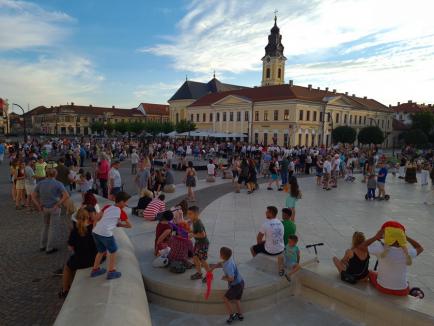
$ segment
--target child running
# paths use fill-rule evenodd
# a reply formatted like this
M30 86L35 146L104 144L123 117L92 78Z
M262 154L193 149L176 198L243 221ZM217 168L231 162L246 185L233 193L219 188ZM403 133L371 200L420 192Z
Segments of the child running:
M193 252L193 259L196 271L196 273L190 276L191 280L195 280L202 279L205 283L207 278L203 278L202 273L202 267L207 271L209 271L209 267L207 262L208 254L209 240L208 240L205 228L199 216L199 207L195 206L191 206L188 210L187 214L192 223L192 231L189 235L190 239L192 236L195 240Z
M232 257L232 249L225 247L221 247L220 252L220 257L223 261L218 263L210 266L212 270L218 268L223 268L224 275L221 280L227 281L229 289L226 292L223 297L227 312L229 313L229 317L226 322L229 324L237 320L242 321L244 318L242 314L241 309L240 301L242 297L244 286L244 281L238 270L238 269ZM233 313L231 302L235 303L237 313Z
M93 236L98 253L97 253L91 274L91 277L96 277L106 273L106 269L100 267L101 261L105 253L108 251L108 268L107 279L115 279L121 277L121 272L115 270L115 262L117 247L113 233L114 227L120 227L131 228L131 224L128 220L128 215L122 210L126 206L129 199L130 195L124 192L118 192L115 197L115 205L108 205L103 208L97 218L97 223L93 230Z

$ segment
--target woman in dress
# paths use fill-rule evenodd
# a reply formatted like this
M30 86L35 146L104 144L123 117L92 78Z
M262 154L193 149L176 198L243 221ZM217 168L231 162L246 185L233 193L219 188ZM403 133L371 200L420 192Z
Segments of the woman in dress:
M15 179L15 201L16 209L18 210L24 208L25 198L25 164L22 160L17 165L15 172L14 181Z
M194 202L195 200L195 195L193 189L196 185L196 171L193 166L193 162L189 160L188 165L188 166L186 170L185 182L188 190L188 195L187 200Z

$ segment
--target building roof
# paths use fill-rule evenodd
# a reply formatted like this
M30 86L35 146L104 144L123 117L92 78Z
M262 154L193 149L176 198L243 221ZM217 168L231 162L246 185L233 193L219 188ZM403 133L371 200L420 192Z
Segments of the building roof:
M97 116L106 114L123 117L144 116L137 108L127 109L111 107L98 107L90 105L86 106L76 105L72 103L72 104L56 106L47 107L43 106L39 106L33 109L26 113L26 115L37 115L54 113L55 114L64 113L68 111L72 112L76 114L91 115L97 115Z
M327 90L315 89L311 87L306 87L288 84L259 87L209 94L197 100L189 106L191 107L208 106L220 100L229 95L241 97L253 102L259 102L274 101L294 99L316 102L322 102L323 98L329 96L340 96L347 99L360 109L380 111L392 111L388 107L373 99L363 98L335 92Z
M394 118L392 124L393 130L394 130L400 131L407 130L411 127L410 126L399 120L395 119Z
M227 84L221 82L214 77L207 83L198 82L194 81L190 81L186 80L182 85L176 92L169 100L170 101L188 99L196 100L208 94L220 92L246 88L247 87L242 86Z
M143 108L145 116L146 115L164 115L169 116L169 106L167 105L161 104L145 103L141 103L137 109L138 110L140 110L140 108Z
M433 111L434 113L434 105L428 104L429 105L423 104L419 104L415 102L409 101L406 103L402 103L398 102L397 106L392 106L392 109L396 112L410 113L414 113L424 111Z

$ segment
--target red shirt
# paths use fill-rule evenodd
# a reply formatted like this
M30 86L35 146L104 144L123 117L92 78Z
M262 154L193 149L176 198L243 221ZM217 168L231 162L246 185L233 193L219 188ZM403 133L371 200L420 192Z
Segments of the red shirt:
M102 160L99 162L98 171L98 177L99 179L108 180L108 176L109 172L110 169L109 164L107 160Z
M167 240L169 239L170 235L165 239L159 244L158 249L157 246L157 241L162 234L167 230L171 229L170 225L168 224L162 223L158 223L156 229L156 234L154 247L156 253L160 250L167 246Z

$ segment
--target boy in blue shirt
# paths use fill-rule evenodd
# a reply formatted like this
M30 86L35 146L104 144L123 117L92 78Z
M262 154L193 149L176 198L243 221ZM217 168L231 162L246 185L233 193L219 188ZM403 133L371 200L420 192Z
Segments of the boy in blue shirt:
M377 179L377 186L379 190L378 200L383 200L385 196L385 185L386 179L388 172L387 168L385 166L384 162L379 162L378 165L380 169L379 168Z
M244 318L241 311L240 301L243 293L244 285L244 281L240 274L239 275L238 269L232 257L232 249L225 247L221 247L220 252L220 256L223 261L216 264L210 266L212 270L216 268L223 268L224 275L221 280L227 281L229 289L228 289L223 297L224 302L227 310L229 314L229 318L227 319L227 323L230 324L234 321L238 320L242 321ZM235 302L237 313L233 313L231 302Z

